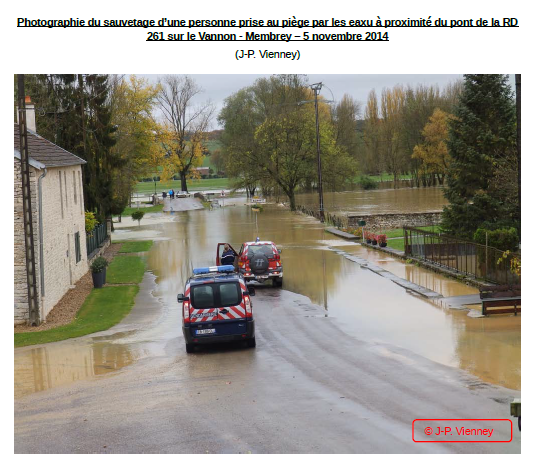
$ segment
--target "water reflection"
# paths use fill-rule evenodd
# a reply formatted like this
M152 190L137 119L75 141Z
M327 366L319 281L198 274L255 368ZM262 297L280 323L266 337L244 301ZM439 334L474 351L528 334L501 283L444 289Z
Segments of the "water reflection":
M104 342L90 343L57 343L34 348L16 351L14 364L15 376L14 390L15 398L96 376L102 375L122 368L132 363L134 358L129 346Z

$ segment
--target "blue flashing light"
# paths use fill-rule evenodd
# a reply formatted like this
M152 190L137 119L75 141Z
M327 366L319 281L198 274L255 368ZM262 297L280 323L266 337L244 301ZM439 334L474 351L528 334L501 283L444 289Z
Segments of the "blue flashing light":
M230 273L235 271L235 270L234 266L230 265L226 265L222 266L216 266L200 268L194 268L193 270L193 274L197 275L198 274L208 274L214 272L219 272Z

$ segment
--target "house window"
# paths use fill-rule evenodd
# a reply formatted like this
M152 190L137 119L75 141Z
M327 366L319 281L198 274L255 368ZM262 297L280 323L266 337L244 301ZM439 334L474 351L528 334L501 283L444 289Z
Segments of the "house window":
M80 232L76 232L75 235L75 255L76 263L78 263L81 259L80 240Z
M77 172L73 171L73 179L74 197L74 203L76 206L77 202L77 196L76 179L76 173Z
M59 175L60 191L61 210L61 215L62 219L64 218L64 214L63 199L63 189L62 184L61 171L59 171Z

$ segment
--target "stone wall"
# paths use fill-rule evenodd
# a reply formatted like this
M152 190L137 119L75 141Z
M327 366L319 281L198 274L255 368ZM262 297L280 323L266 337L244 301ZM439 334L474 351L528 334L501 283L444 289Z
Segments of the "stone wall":
M365 229L370 231L383 230L398 228L405 226L417 227L434 225L438 225L441 221L442 211L429 211L431 212L408 213L379 214L371 215L348 215L348 227L354 227L358 226L358 222L362 220L366 221L366 225Z
M38 211L39 207L38 192L38 178L44 171L31 168L33 226L38 287L38 299L41 320L45 320L47 315L68 290L74 284L88 271L86 248L84 208L82 192L82 184L81 165L68 167L49 168L46 175L42 180L43 260L40 260ZM14 290L15 294L15 324L27 322L28 318L28 305L26 275L20 163L19 159L14 159L14 215L15 236L14 240L15 262ZM77 262L75 254L75 235L78 231L80 238L80 249L81 259ZM40 262L44 265L44 296L40 284Z
M29 317L28 293L27 286L26 259L23 211L22 181L20 160L14 158L14 323L19 324L27 322ZM39 273L40 268L39 259L38 216L37 185L36 174L34 168L30 167L31 202L32 208L32 222L35 246L34 250L34 254L36 262L36 268L38 288L38 305L40 308L39 295L40 284Z
M82 194L82 183L81 166L68 166L70 167L49 168L47 174L42 180L43 208L43 238L45 291L42 299L43 303L42 320L63 296L88 270L85 227L84 204ZM75 249L75 235L79 233L81 259L77 263Z

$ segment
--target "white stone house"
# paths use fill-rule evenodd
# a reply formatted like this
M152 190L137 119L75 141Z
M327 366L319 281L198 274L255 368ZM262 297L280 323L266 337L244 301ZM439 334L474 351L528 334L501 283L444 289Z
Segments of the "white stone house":
M86 161L52 143L35 133L35 116L31 107L27 112L28 141L32 203L32 219L36 265L39 316L42 322L51 310L63 296L88 270L82 176L82 166ZM20 154L19 127L16 123L14 130L14 324L26 323L29 318L28 298L25 255Z

